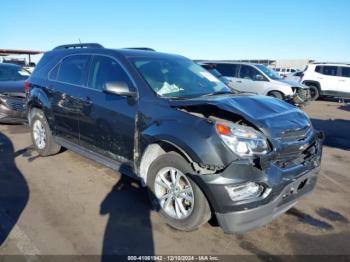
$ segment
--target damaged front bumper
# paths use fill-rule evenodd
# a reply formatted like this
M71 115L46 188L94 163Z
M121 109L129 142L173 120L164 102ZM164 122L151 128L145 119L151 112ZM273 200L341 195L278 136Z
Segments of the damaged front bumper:
M284 213L294 205L295 205L298 199L312 191L316 184L319 167L312 170L296 179L284 187L280 194L278 195L266 204L254 208L224 213L215 213L219 224L223 229L225 233L242 233L266 224L270 222L280 215Z
M23 98L0 95L0 123L22 123L26 121L26 112L25 99Z
M304 159L292 164L288 161L288 165L281 165L281 159L273 153L269 156L254 162L247 160L234 161L220 173L216 174L197 176L197 181L207 196L215 212L219 224L223 229L225 233L240 233L245 232L268 223L281 214L285 212L295 204L299 199L312 191L316 184L317 180L317 173L319 172L322 153L323 133L315 132L308 142L308 147L304 148L299 155L305 155ZM233 186L242 185L248 182L253 182L266 188L258 197L254 199L235 201L229 195L227 191L227 186Z
M286 101L294 105L299 106L303 106L309 104L310 100L311 102L311 97L309 88L304 88L294 87L293 90L294 94L286 98Z

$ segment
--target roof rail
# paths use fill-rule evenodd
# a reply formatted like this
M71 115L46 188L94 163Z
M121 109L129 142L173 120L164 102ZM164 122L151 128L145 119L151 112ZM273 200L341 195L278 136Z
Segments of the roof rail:
M136 50L151 51L156 51L156 50L151 48L145 47L130 47L126 48L122 48L125 49L132 49Z
M103 46L97 43L78 43L76 44L71 44L61 45L54 48L53 50L60 50L67 49L84 48L103 48Z
M346 62L314 62L311 64L330 64L333 65L331 64L335 65L333 64L344 65L350 65L350 63Z

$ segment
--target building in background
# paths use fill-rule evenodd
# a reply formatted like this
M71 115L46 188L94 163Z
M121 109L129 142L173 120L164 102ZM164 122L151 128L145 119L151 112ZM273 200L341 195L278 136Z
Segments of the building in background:
M278 59L274 60L266 59L250 59L248 60L237 60L235 61L244 62L259 63L270 67L271 68L287 68L299 70L304 70L307 65L316 61L309 59Z

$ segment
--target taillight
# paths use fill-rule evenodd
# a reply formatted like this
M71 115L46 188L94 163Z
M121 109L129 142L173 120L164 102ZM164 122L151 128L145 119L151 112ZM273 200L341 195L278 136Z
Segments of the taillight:
M24 85L24 89L27 94L29 91L30 85L28 81L25 81Z

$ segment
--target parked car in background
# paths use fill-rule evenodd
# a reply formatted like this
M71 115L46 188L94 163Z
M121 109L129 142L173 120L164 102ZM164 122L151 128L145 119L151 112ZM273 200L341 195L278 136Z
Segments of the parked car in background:
M27 71L31 73L32 73L34 69L36 64L33 62L27 62L27 60L23 58L3 58L2 61L2 63L13 64L20 66L26 70Z
M201 61L202 64L210 65L222 74L226 78L230 80L229 85L230 86L235 89L242 92L250 92L262 95L270 96L287 101L296 105L305 105L309 100L309 91L308 87L296 82L287 81L280 77L276 72L261 64L257 64L238 62L227 62Z
M281 77L286 77L288 74L297 72L298 71L297 69L289 68L273 68L273 70L277 72Z
M309 64L303 73L301 80L302 83L309 86L311 95L313 99L317 99L321 95L327 96L350 98L350 64L342 63L312 63L314 64Z
M230 84L231 81L220 73L216 68L215 70L215 65L208 64L202 63L197 63L201 66L207 70L216 77L220 80L226 85L230 87L235 91L234 89Z
M0 63L0 123L22 123L26 121L25 98L25 80L31 75L28 71L24 69L20 66L12 64Z
M214 215L226 233L243 232L267 223L290 208L299 199L312 191L316 183L320 166L322 146L322 134L314 129L305 113L292 105L273 98L238 93L234 93L218 79L196 63L184 57L151 51L104 48L97 44L74 44L57 47L43 56L29 80L27 107L33 145L41 156L57 154L62 146L141 181L142 185L148 186L151 202L169 225L177 229L188 231L195 230Z
M293 73L289 73L285 78L284 76L284 80L290 81L297 82L299 83L301 79L302 75L303 77L303 72L301 71L297 71Z

